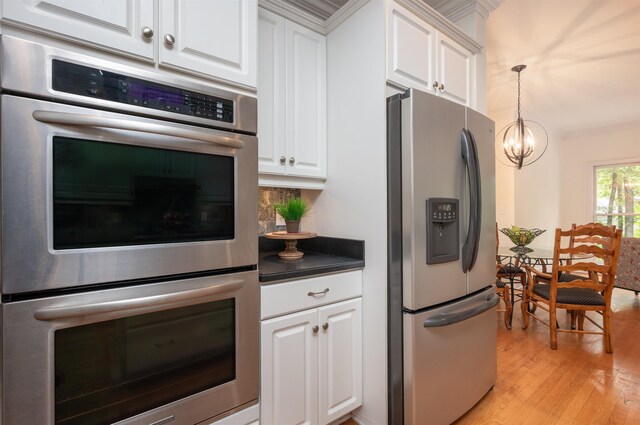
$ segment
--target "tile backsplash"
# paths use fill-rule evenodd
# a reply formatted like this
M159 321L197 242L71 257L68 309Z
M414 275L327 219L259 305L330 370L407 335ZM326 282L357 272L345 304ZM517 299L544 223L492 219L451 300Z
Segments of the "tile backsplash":
M300 189L281 188L261 187L259 188L258 207L258 231L259 235L278 230L284 230L284 226L276 226L276 215L274 207L275 203L280 203L294 197L300 197L301 193Z

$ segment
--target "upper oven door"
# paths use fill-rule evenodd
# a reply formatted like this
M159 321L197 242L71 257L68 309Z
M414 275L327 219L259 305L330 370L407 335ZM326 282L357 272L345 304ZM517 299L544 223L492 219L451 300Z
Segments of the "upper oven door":
M245 266L257 264L257 138L250 136L78 107L3 95L2 100L2 293L8 294Z

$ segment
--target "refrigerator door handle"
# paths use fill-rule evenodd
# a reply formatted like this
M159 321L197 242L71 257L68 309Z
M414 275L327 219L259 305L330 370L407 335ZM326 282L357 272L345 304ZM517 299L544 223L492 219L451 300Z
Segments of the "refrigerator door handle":
M472 308L460 312L450 313L443 313L435 315L424 322L424 327L427 328L448 326L469 319L482 313L496 306L499 302L499 296L495 293L488 297L487 297L486 301Z
M469 181L469 221L466 238L462 250L462 268L465 273L472 269L475 263L477 257L481 225L481 213L482 209L481 190L480 169L476 143L474 138L469 130L463 129L460 136L462 157L465 163L467 169Z

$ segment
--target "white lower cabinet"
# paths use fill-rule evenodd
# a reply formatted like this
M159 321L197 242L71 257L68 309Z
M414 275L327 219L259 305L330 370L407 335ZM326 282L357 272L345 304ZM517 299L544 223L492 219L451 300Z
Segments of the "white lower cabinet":
M362 298L358 297L264 320L261 325L261 382L260 425L326 425L352 411L362 404ZM331 287L320 282L321 286ZM362 277L360 271L356 276Z

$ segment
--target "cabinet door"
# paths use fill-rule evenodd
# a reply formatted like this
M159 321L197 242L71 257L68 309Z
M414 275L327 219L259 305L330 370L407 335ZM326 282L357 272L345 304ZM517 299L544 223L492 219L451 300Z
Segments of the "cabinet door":
M153 60L153 39L143 37L141 30L144 26L154 30L153 0L112 0L107 3L99 1L55 0L12 0L2 2L2 21L27 27L30 29L41 30L56 37L70 38L74 40L103 46L120 53Z
M160 45L159 54L160 65L236 83L250 87L256 87L257 0L236 0L194 1L160 0L160 15L158 36Z
M362 404L362 304L361 297L357 299L329 305L319 309L319 322L321 335L319 350L319 416L320 424L327 424L358 407Z
M434 93L435 47L436 30L407 10L389 0L387 14L387 80L404 88L415 88L427 92Z
M259 172L270 174L284 174L286 170L285 117L286 88L285 67L285 18L260 8L259 12L258 23L259 44L258 49L258 131L259 145L258 152ZM285 157L285 161L280 160Z
M326 38L321 35L290 21L286 21L286 53L287 57L286 68L287 97L286 126L287 160L287 175L306 177L326 178Z
M442 86L442 90L438 90L441 96L463 105L473 107L473 101L472 97L473 89L473 57L470 52L443 34L437 33L437 67L436 79Z
M317 353L319 333L313 333L313 327L317 325L317 308L268 320L261 322L261 425L314 425L318 423L318 363Z

